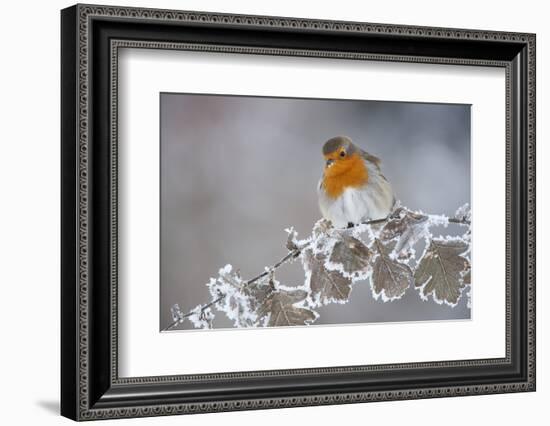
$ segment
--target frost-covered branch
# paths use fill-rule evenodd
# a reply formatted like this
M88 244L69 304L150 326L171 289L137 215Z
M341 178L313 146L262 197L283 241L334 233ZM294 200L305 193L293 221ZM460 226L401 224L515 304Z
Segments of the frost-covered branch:
M431 298L437 303L455 307L466 286L470 286L470 236L471 214L467 204L458 209L453 217L418 212L399 206L386 218L369 221L347 229L335 228L323 218L316 223L310 236L300 241L294 228L287 229L287 255L252 278L245 280L229 264L219 270L218 276L206 283L212 297L209 303L199 305L184 314L177 303L171 308L172 322L165 330L171 330L188 320L197 328L213 328L214 309L224 313L238 327L309 325L318 318L317 308L332 303L348 303L354 283L368 282L374 298L387 302L401 298L411 286L415 288L423 300ZM297 286L286 286L276 280L275 273L278 268L298 258L304 270L304 282ZM467 228L461 236L433 236L431 228L447 228L451 223ZM417 259L417 251L422 253Z
M204 305L199 305L185 315L182 311L177 303L171 307L171 313L174 320L170 325L162 331L167 331L182 323L186 318L197 316L199 320L207 320L210 316L210 307L214 305L223 299L226 296L222 294L216 299Z
M249 285L267 276L275 270L281 266L299 255L301 250L299 249L294 249L286 255L279 261L269 268L266 268L266 270L260 274L248 280L245 284Z

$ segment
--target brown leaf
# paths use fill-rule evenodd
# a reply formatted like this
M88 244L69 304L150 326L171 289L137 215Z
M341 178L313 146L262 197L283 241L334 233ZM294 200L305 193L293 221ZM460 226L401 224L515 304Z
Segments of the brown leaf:
M351 279L344 277L339 271L330 271L326 269L325 264L326 258L321 254L314 255L311 250L306 250L304 254L304 264L310 271L309 285L314 299L318 300L322 303L327 303L332 301L341 302L347 302L351 290Z
M391 258L390 255L394 249L396 243L392 242L388 244L384 244L381 240L376 239L373 246L376 250L378 254L373 265L373 272L371 278L371 283L373 291L376 296L382 295L384 301L392 300L401 298L413 281L413 277L412 272L409 266Z
M313 310L295 306L295 304L301 302L307 297L307 293L302 290L277 290L270 293L264 300L258 311L258 318L269 316L266 326L272 327L275 326L285 326L306 325L314 321L317 318Z
M465 284L461 274L469 268L469 261L461 255L468 249L468 245L465 241L453 240L433 239L420 262L415 273L416 288L421 287L421 293L425 298L431 294L437 302L445 302L450 305L455 305L458 301L460 297L462 288L466 285Z
M380 234L380 239L387 241L394 239L398 239L394 250L398 253L411 247L421 238L425 230L425 225L429 217L409 211L403 208L399 208L394 212L393 217L386 222Z
M262 279L250 284L244 285L242 289L243 294L248 297L248 302L252 311L255 311L263 302L266 298L273 290L269 283L269 277Z
M349 274L353 274L355 272L363 271L368 268L372 254L368 247L363 242L356 238L345 234L340 241L335 244L330 257L330 261L337 264L341 264L344 271Z

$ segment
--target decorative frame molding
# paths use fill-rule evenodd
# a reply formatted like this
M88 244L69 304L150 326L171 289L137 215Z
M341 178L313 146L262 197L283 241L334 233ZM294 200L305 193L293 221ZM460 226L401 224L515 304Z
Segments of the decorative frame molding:
M62 414L76 420L160 415L467 395L535 390L535 36L531 34L301 19L83 5L62 10ZM344 59L492 66L506 68L506 234L506 358L441 362L212 374L207 375L118 378L117 272L117 165L118 49L124 47L207 51L247 54L308 56ZM488 375L466 385L452 385L454 371L473 371L480 366L488 370ZM308 46L299 38L310 32L329 39L336 49ZM215 44L203 31L214 27L226 31L237 43ZM422 387L410 386L410 372L425 372L435 385ZM237 378L248 383L238 394L223 394L223 382ZM271 46L253 46L248 33L266 34ZM290 380L297 377L315 382L310 389L302 390L292 386ZM327 391L329 383L336 377L349 381L340 391ZM376 383L381 373L392 377L382 386ZM417 46L415 54L404 54L399 48ZM174 391L176 386L181 395L168 398L166 390ZM141 29L129 31L125 24L138 23ZM254 389L261 389L268 397L254 397ZM364 50L355 50L357 39L366 44ZM159 40L138 38L146 32ZM180 28L182 34L176 37L171 28ZM343 42L335 36L345 36Z

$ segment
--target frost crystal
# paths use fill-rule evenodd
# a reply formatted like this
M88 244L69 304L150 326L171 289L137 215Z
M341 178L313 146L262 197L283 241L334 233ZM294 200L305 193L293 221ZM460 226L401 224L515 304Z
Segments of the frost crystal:
M471 222L471 211L470 207L468 203L467 203L457 209L455 213L455 217L460 220L467 222Z
M171 308L171 313L173 322L181 323L185 317L183 312L181 310L179 304L174 304Z
M206 305L198 305L191 311L188 317L191 322L195 328L206 329L212 329L212 322L214 318L214 315L209 307L204 306Z
M233 272L231 265L227 265L219 270L219 277L211 279L208 285L213 301L217 301L215 305L217 309L224 312L229 319L233 320L235 327L249 327L253 325L256 319L256 315L250 308L249 298L242 292L245 283L239 275Z

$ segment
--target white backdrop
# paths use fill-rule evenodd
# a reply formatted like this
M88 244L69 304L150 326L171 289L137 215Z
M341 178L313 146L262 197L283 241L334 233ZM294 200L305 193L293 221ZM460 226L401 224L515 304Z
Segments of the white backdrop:
M124 160L119 167L122 198L119 211L122 225L119 234L119 373L122 377L321 367L330 366L505 357L505 237L502 231L505 227L505 145L505 74L503 69L459 66L370 62L358 63L350 70L349 62L310 58L278 58L250 55L244 60L223 54L126 49L119 55L119 76L124 76L119 89L119 153ZM159 292L159 163L158 135L158 93L169 91L183 93L222 93L421 102L443 102L472 105L471 149L472 193L472 277L473 287L472 319L465 321L434 321L382 324L333 325L329 327L298 327L271 329L221 330L183 334L158 332ZM479 159L492 158L491 173L487 173ZM480 258L485 252L475 247L491 248L491 259ZM225 351L222 358L218 348L246 348L246 351ZM318 84L329 79L340 83L328 86Z
M68 424L68 420L58 417L59 373L59 9L68 6L70 2L53 0L49 2L11 2L3 6L4 23L1 28L3 54L0 80L2 116L0 128L0 179L3 199L0 224L0 282L4 290L0 301L0 321L3 336L0 367L2 408L2 424ZM541 243L550 230L542 219L550 214L550 201L545 186L550 185L550 173L544 165L550 158L548 143L549 127L542 119L550 114L548 84L544 77L550 75L550 29L546 26L543 2L479 1L466 0L442 7L438 1L355 2L344 0L333 2L272 0L260 2L249 0L204 0L114 1L103 0L104 4L123 4L139 6L378 22L502 30L537 32L538 118L538 253L539 265L550 257L550 250ZM544 363L548 355L549 315L545 312L550 294L545 285L550 279L549 272L538 266L538 393L308 408L149 419L119 420L131 424L180 424L184 421L190 425L297 423L313 419L319 424L334 424L344 418L358 421L438 425L444 416L446 425L457 425L489 415L492 422L504 425L520 424L546 415L545 405L550 397L550 369Z

